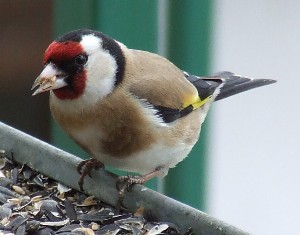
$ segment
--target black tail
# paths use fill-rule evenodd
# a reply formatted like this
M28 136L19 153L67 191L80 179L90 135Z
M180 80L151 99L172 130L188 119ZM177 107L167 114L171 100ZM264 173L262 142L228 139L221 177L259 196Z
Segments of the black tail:
M217 101L239 93L258 87L271 84L276 82L275 80L265 79L254 79L240 76L230 72L221 72L211 77L198 77L191 75L187 75L187 79L197 88L200 98L203 99L211 95L216 95L215 101Z
M220 92L215 99L215 101L220 100L239 93L255 88L262 86L268 85L276 82L275 80L267 79L254 79L240 76L230 72L221 72L214 76L225 79L224 81L224 85L221 87Z

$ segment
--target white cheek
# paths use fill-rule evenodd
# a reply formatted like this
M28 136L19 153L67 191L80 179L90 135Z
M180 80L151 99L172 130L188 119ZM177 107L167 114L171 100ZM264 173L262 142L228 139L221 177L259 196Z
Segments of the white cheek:
M89 57L86 67L87 73L87 79L85 91L83 97L87 98L91 104L96 103L100 99L107 95L113 90L115 81L115 77L117 69L117 64L115 60L109 52L103 49L102 44L102 40L98 37L92 35L86 35L82 37L82 41L80 42L85 51Z
M97 99L101 99L112 91L114 87L116 71L117 71L117 65L115 59L106 51L100 50L90 55L88 63L86 67L87 73L87 81L85 91L85 95L97 97Z

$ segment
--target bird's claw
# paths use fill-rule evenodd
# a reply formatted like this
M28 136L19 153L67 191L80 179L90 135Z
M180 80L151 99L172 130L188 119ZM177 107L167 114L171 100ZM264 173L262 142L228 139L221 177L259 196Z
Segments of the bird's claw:
M87 175L91 178L91 172L94 168L96 170L104 167L103 163L93 158L92 159L84 160L80 162L77 166L77 170L80 175L80 177L78 183L80 190L83 191L83 187L84 179Z
M130 186L134 184L144 184L145 181L143 177L141 176L136 176L129 175L125 176L119 176L116 183L116 187L119 192L122 188L126 188L128 192L130 190ZM120 188L120 185L124 187Z
M118 198L117 207L123 207L124 209L123 201L125 194L126 191L130 191L130 186L134 184L144 184L145 180L143 177L144 176L136 176L128 175L126 176L122 176L118 177L116 183L116 187L118 191Z

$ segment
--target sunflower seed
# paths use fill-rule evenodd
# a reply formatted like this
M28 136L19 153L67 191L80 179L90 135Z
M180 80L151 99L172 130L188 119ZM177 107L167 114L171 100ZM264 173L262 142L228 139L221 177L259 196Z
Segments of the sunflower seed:
M16 185L14 185L13 184L12 189L19 194L24 195L25 193L24 189Z
M13 183L12 179L11 179L4 177L0 177L0 186L7 188L9 188Z
M154 225L145 235L155 235L160 234L164 231L169 227L167 224L156 224L158 225Z
M10 197L16 197L17 195L17 194L10 190L4 187L0 186L0 193L6 195Z
M17 184L19 172L17 168L15 167L12 171L11 175L12 175L13 184Z
M10 208L2 206L1 208L0 206L0 220L4 219L5 217L9 218L11 216L12 212L12 210Z
M55 222L51 221L40 222L41 225L53 227L59 227L65 225L69 223L69 219L64 220Z
M25 235L25 233L26 229L25 231L26 228L25 224L23 224L19 226L16 231L16 235Z
M57 212L57 208L58 204L57 202L51 199L46 199L48 200L43 200L40 207L40 210L48 211Z
M69 219L72 220L77 220L77 216L76 211L71 201L67 199L66 198L64 202L66 214Z

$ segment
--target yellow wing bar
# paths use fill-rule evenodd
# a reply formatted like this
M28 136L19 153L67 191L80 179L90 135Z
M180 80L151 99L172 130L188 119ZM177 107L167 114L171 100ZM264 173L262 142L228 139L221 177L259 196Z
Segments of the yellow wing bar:
M202 106L209 101L212 97L212 95L209 96L202 100L201 99L199 96L196 100L196 101L193 102L188 104L184 104L184 107L182 108L185 108L191 105L192 105L193 109L194 110Z

